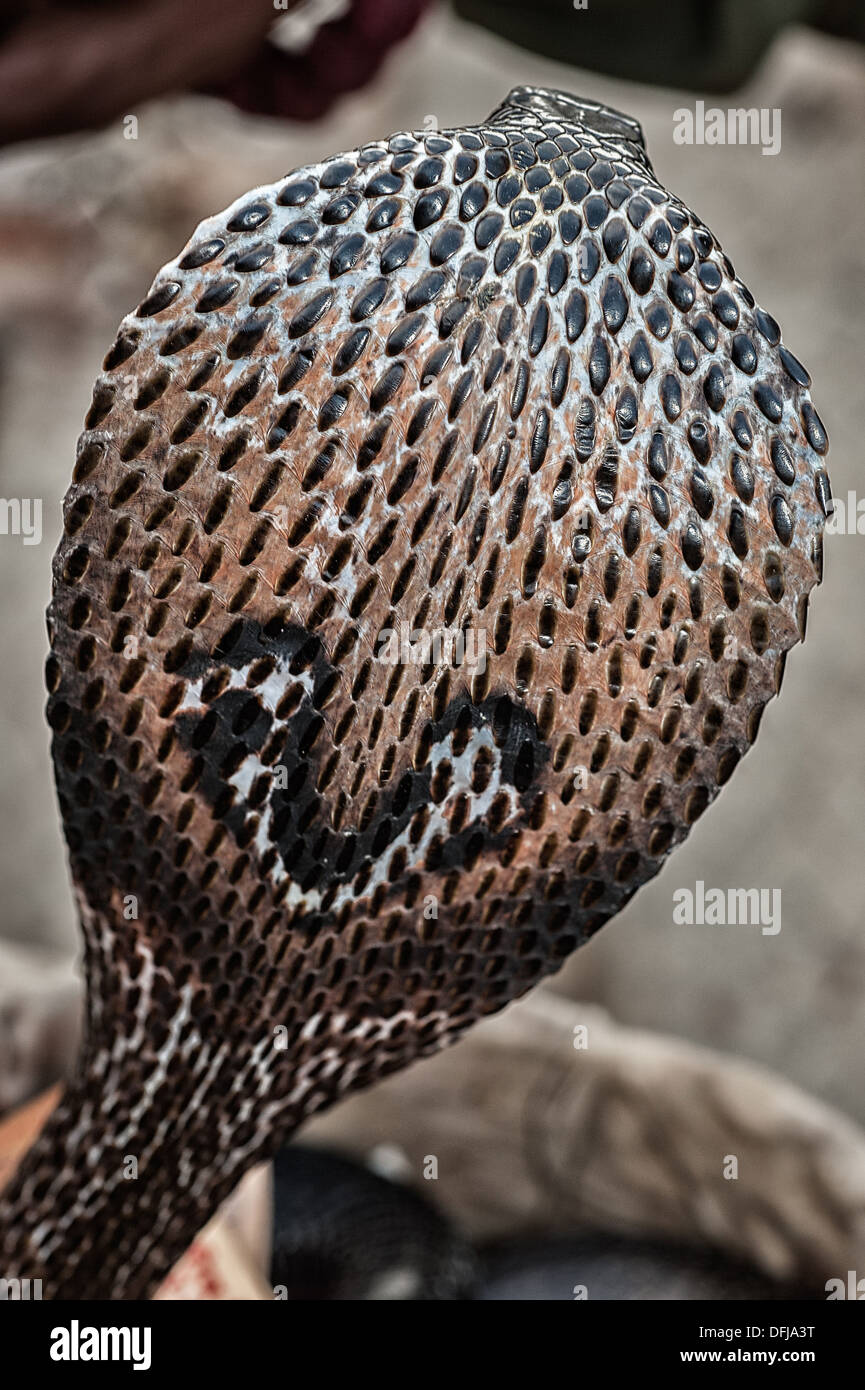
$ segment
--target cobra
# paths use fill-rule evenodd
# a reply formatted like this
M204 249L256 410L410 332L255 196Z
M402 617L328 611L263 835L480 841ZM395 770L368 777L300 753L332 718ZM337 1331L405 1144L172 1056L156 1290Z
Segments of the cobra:
M66 504L49 611L48 706L57 789L84 943L88 1020L75 1078L1 1200L0 1270L42 1280L45 1297L145 1297L249 1166L275 1152L307 1116L450 1042L554 970L658 871L754 742L765 705L779 689L787 651L804 636L808 594L821 575L821 532L829 505L825 431L810 401L808 376L700 219L657 182L636 121L565 93L518 88L482 126L398 135L297 171L204 222L121 327L95 387ZM451 644L420 661L382 660L382 634L484 633L483 663Z

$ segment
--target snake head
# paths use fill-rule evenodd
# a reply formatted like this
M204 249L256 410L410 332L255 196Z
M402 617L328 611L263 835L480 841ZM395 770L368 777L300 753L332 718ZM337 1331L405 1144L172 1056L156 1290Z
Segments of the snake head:
M615 139L624 139L637 146L645 156L646 146L642 128L637 120L604 104L557 89L522 85L511 89L500 111L515 108L529 112L537 119L562 119L582 127L592 133Z

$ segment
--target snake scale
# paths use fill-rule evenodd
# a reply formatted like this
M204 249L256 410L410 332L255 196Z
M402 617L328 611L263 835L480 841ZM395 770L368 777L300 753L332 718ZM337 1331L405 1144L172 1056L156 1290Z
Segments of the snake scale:
M553 971L657 872L753 743L765 704L779 690L787 650L803 637L809 592L821 575L821 532L829 504L825 431L810 401L808 377L701 220L657 182L635 120L563 93L520 87L482 126L399 134L297 171L205 221L121 327L96 384L65 507L49 614L48 707L57 789L84 941L87 1030L73 1081L1 1200L0 1271L43 1279L44 1297L146 1297L249 1166L275 1152L306 1116L447 1043Z

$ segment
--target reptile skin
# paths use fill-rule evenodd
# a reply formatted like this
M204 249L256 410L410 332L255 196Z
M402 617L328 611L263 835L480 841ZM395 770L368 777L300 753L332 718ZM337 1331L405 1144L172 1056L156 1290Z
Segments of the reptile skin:
M49 615L48 706L57 789L85 946L88 1027L74 1080L1 1202L0 1273L43 1280L43 1297L146 1297L249 1166L275 1152L306 1116L449 1042L553 971L658 871L751 746L790 649L804 634L808 593L821 575L821 532L829 503L825 431L809 400L809 378L701 221L656 181L635 121L567 94L520 88L480 127L397 135L295 172L204 222L121 327L96 384L66 505Z

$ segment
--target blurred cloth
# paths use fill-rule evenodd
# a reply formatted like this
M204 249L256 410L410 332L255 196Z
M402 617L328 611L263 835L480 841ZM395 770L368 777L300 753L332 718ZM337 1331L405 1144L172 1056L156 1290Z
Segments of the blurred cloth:
M0 144L96 126L136 113L141 103L165 93L196 88L223 97L252 112L309 121L323 116L341 95L360 89L373 79L389 49L409 34L431 0L353 0L339 7L324 0L288 0L284 7L268 0L131 0L115 8L104 0L79 3L75 0L0 0ZM274 24L286 11L305 17L311 37L300 52L285 51L269 39ZM337 7L346 12L320 24Z
M564 1238L589 1230L722 1252L773 1279L822 1290L826 1280L863 1267L865 1256L865 1132L822 1103L754 1064L671 1037L624 1027L594 1006L569 1002L542 986L503 1012L476 1025L458 1044L345 1100L305 1125L303 1143L348 1151L363 1160L384 1142L402 1155L406 1172L419 1191L431 1192L426 1166L436 1158L435 1201L457 1228L478 1243L551 1233Z
M631 80L707 92L729 91L741 85L753 71L777 33L790 23L810 24L838 36L865 40L865 8L860 0L665 0L663 6L641 0L515 0L453 0L458 14L526 49L577 66Z

